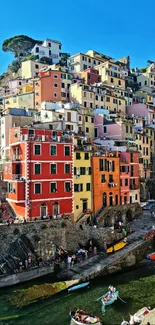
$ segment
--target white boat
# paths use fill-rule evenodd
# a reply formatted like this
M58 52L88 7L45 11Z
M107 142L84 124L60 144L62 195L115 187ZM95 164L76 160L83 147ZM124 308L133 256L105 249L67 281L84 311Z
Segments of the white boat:
M102 324L99 318L95 316L88 314L82 311L80 312L71 312L71 322L72 320L71 324L82 325L86 324L89 325L93 325L91 324L98 325L102 325Z
M134 317L135 321L139 321L140 324L145 318L147 314L148 315L150 312L150 311L147 307L144 307L138 311L134 314Z

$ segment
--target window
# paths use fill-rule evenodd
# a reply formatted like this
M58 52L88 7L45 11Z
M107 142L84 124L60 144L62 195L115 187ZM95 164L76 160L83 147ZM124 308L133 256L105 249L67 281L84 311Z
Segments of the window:
M132 127L130 127L130 133L132 133Z
M71 168L70 164L65 164L65 174L70 174L71 172Z
M57 171L56 164L53 164L53 162L50 166L50 173L52 174L56 174Z
M71 112L67 112L67 121L71 122Z
M113 179L113 175L109 175L109 183L113 183L115 181Z
M57 97L57 93L54 93L53 95L56 99Z
M105 159L99 159L99 170L101 171L105 171L106 169L106 163Z
M89 160L89 153L85 153L84 159L87 160Z
M65 92L61 92L61 96L64 97L66 97L66 93Z
M51 56L51 50L49 50L49 56Z
M111 77L110 82L113 83L113 78L112 79Z
M84 106L86 109L87 105L87 102L84 101Z
M54 79L58 79L58 75L54 75Z
M96 94L96 99L98 102L98 96Z
M86 191L90 191L90 183L86 183Z
M128 133L128 126L126 126L126 133Z
M120 186L122 186L122 179L120 179Z
M36 145L35 143L34 148L34 155L40 155L41 153L41 145Z
M74 184L74 192L82 192L83 190L83 184Z
M37 64L35 64L35 69L39 69L39 65Z
M48 46L51 47L51 43L49 41Z
M90 103L90 108L93 108L93 103Z
M59 50L61 50L61 45L59 45Z
M119 79L118 81L118 85L121 85L121 81Z
M91 167L89 167L89 175L91 175Z
M71 190L71 183L69 182L65 182L65 192L70 192Z
M88 122L88 116L85 117L85 122Z
M65 146L65 156L70 156L70 146Z
M86 133L89 133L89 129L90 128L86 127Z
M57 88L58 86L58 84L56 83L54 83L54 88Z
M80 206L76 205L76 209L79 209L79 207Z
M57 154L57 150L56 146L52 145L50 147L50 155L52 156L56 156Z
M86 92L84 92L84 97L86 97Z
M76 154L76 160L80 160L81 158L80 153L78 151Z
M125 179L125 186L128 186L128 179Z
M110 102L110 97L106 97L106 102Z
M80 167L80 175L85 175L86 173L85 167Z
M35 183L34 186L34 194L40 194L41 192L41 184L39 183Z
M105 183L106 181L106 179L105 174L102 174L101 177L101 183Z
M91 117L91 123L94 123L94 117Z
M50 191L51 193L55 193L57 190L56 184L57 183L54 182L50 183Z
M139 195L135 194L135 200L138 200L138 196Z
M39 164L35 164L34 167L34 174L41 174L41 165Z
M34 130L33 129L29 129L28 133L29 137L34 137Z
M65 83L61 83L61 87L64 88L65 88Z
M103 132L106 133L107 133L107 126L104 126L103 128Z

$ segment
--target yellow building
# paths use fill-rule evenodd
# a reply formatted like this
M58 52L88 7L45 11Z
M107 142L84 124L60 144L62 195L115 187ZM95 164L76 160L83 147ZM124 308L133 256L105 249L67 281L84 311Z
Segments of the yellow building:
M107 85L92 86L80 83L75 83L70 85L70 97L72 101L77 102L81 105L88 109L103 108L110 109L108 110L112 113L117 112L124 114L125 114L126 110L126 101L119 90L120 89L112 89L112 87L105 86Z
M13 96L13 95L4 96L2 99L2 104L0 106L1 109L14 108L35 108L34 105L34 92L30 91L32 92L22 93L20 93Z
M78 137L74 139L75 146L74 144L74 221L76 221L84 214L86 210L90 210L91 212L92 206L92 191L91 168L91 164L92 146L89 140L85 141L83 137Z
M94 138L94 112L89 110L85 108L81 108L78 112L78 130L79 132L83 132L86 136L90 138Z
M120 65L112 62L112 61L108 61L95 67L99 72L99 74L101 77L101 81L103 82L107 82L108 85L111 85L123 88L125 89L125 79L121 71Z

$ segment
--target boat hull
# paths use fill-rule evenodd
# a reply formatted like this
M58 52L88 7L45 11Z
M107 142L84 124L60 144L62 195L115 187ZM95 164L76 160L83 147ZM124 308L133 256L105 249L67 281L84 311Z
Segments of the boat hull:
M124 248L127 244L128 243L123 242L119 242L121 243L118 243L111 247L107 249L107 253L110 253L118 251Z
M82 323L78 321L76 321L72 316L71 321L72 319L72 324L80 325L84 325L86 323ZM96 324L95 322L94 325L102 325L101 322L97 322ZM92 325L93 323L87 323L87 325Z
M72 287L68 289L68 292L72 292L86 287L88 286L90 282L84 282L86 283L82 283L78 285Z
M104 297L105 299L108 295L108 293L106 293L103 297L101 301L102 301L102 305L105 306L107 306L112 304L117 300L119 293L119 291L117 291L112 295L116 296L114 297L108 301L104 301Z
M148 255L147 254L147 259L150 260L155 260L155 252L152 253Z

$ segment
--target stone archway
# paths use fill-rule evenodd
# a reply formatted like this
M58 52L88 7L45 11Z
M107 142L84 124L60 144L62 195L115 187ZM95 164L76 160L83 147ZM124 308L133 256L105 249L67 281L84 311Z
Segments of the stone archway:
M129 210L131 209L127 210L126 214L126 218L127 222L130 221L134 220L133 219L131 210Z
M104 222L104 226L107 227L111 227L112 225L112 219L109 215L105 217Z

